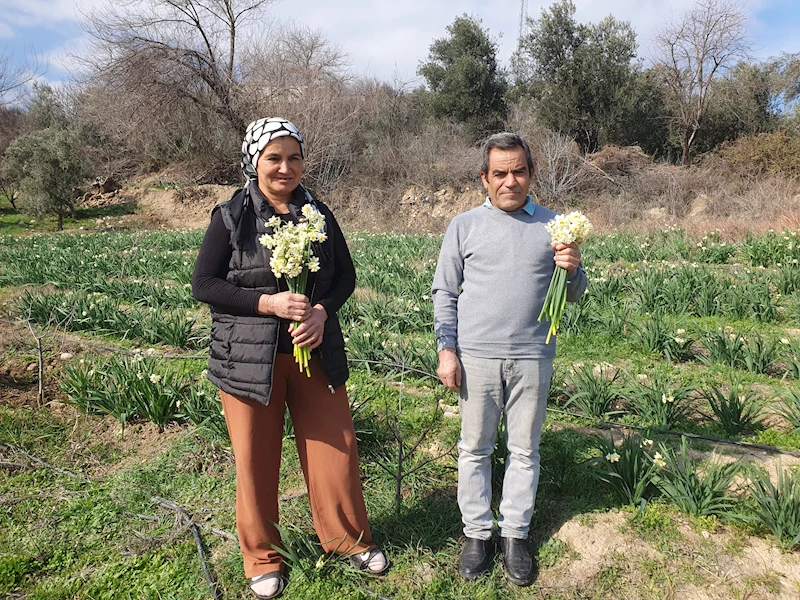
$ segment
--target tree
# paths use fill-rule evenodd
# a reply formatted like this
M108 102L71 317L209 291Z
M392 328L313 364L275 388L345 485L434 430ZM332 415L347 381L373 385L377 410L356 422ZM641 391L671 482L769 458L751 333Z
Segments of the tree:
M84 169L80 155L80 144L77 134L66 128L51 127L19 137L10 144L5 153L3 164L3 177L14 183L19 193L19 207L22 212L38 217L49 214L56 214L58 218L58 230L63 229L63 219L65 215L74 212L74 188L82 182Z
M0 107L0 159L10 144L21 134L24 125L25 115L20 109L14 108ZM4 170L0 169L0 197L5 198L11 205L14 210L17 209L15 198L16 191L13 182L2 174Z
M610 142L620 143L619 123L624 120L624 112L637 72L633 63L636 53L636 36L629 23L616 20L612 15L595 24L578 24L574 18L575 6L571 0L562 0L543 10L540 19L527 19L528 32L520 37L518 49L512 59L512 67L515 78L515 95L530 98L535 104L539 118L545 126L574 138L585 151L593 151L600 145Z
M34 60L32 65L28 64L28 61L20 65L13 64L13 56L4 50L0 54L0 108L14 103L19 97L26 84L33 80L39 68L38 62Z
M656 35L656 44L662 56L655 64L677 109L672 116L675 125L680 133L682 150L681 165L689 165L691 151L714 96L713 92L722 76L741 59L746 57L749 48L746 34L747 18L735 0L699 0L697 4L679 20L671 22Z
M131 97L136 100L125 117L145 128L150 123L157 127L174 116L167 113L192 111L192 125L208 133L201 141L211 144L214 137L225 138L226 133L218 134L218 129L229 130L228 138L242 138L246 125L241 107L243 101L240 56L240 49L249 22L263 15L264 8L273 0L109 0L103 8L88 13L83 22L84 27L94 40L90 59L85 60L87 68L87 86L105 91L118 101Z
M424 77L431 92L430 104L433 114L438 117L446 116L468 125L478 137L499 126L506 113L506 105L504 97L507 87L505 75L498 66L496 57L497 45L482 28L480 19L464 14L447 27L448 37L435 40L430 47L427 61L419 65L418 74Z
M800 136L800 53L788 54L784 53L779 57L770 61L767 67L772 74L776 82L774 90L775 96L773 100L779 120L781 126L796 136Z
M30 128L38 130L50 128L65 128L68 124L68 119L64 105L57 97L52 87L46 84L34 83L31 99L27 107L27 120Z

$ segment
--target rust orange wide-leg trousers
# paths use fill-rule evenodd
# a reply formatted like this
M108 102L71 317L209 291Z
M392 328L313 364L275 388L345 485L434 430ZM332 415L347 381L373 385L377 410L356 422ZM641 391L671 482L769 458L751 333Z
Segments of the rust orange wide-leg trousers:
M294 428L298 453L308 490L314 527L325 551L356 553L374 548L361 487L356 439L345 386L341 386L331 393L320 360L314 355L310 362L311 378L300 372L291 354L276 354L272 390L268 406L221 392L223 408L233 448L237 472L236 513L237 529L246 578L250 578L282 569L282 557L270 544L281 547L281 537L273 523L278 523L278 488L285 406L289 409Z

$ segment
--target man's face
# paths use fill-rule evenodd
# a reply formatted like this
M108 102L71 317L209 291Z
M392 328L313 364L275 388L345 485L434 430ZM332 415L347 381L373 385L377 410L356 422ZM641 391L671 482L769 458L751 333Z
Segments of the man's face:
M508 150L494 148L489 152L488 173L480 173L483 184L493 205L507 212L519 209L524 205L531 181L531 174L528 168L525 152L521 147Z

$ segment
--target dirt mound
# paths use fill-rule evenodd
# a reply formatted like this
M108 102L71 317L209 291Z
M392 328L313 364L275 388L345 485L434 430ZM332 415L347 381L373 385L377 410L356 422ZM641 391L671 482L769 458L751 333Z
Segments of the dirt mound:
M150 213L164 225L171 228L204 228L208 226L211 210L219 203L229 200L236 188L232 186L208 185L189 186L171 189L161 189L150 187L129 188L121 192L120 196L137 203L141 210Z
M449 186L435 191L428 190L412 185L404 194L400 201L401 213L403 221L402 226L409 231L416 231L435 232L442 231L454 216L480 205L485 200L485 193L483 189L475 187L466 187L462 189L457 189Z

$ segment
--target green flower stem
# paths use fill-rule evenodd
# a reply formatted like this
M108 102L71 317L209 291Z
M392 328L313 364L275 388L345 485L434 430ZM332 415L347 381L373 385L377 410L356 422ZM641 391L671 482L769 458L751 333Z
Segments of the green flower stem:
M293 353L295 361L298 365L300 372L305 371L307 377L311 377L309 366L310 356L310 349L307 347L300 347L294 344ZM306 266L297 277L291 278L287 278L287 282L290 292L305 295L305 293L308 277L308 269ZM293 330L298 328L301 323L293 322ZM306 247L305 255L310 255L310 247Z
M537 320L541 322L543 318L551 323L546 340L546 344L550 342L551 337L557 334L566 304L567 288L567 271L561 267L556 266L541 312Z

